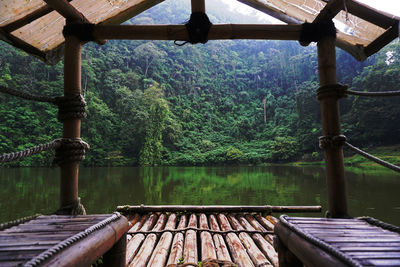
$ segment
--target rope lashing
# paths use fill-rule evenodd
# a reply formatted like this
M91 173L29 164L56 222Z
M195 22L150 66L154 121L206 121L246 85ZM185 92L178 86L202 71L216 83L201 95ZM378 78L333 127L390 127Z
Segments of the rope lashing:
M74 139L66 138L61 138L48 143L38 145L21 151L0 155L0 162L10 162L15 160L19 160L23 158L49 150L56 150L56 154L55 158L53 162L57 164L61 164L66 162L75 161L82 161L85 157L85 150L91 148L88 144L79 138Z
M87 105L82 95L80 94L66 94L65 96L59 97L55 97L54 103L58 106L59 109L58 114L58 121L62 121L70 119L81 119L86 117L87 115L85 109L86 105Z
M54 213L57 215L86 215L86 211L84 207L81 203L81 201L79 197L77 199L65 204Z
M95 25L91 23L67 23L64 27L62 32L64 37L73 35L74 36L75 36L80 40L84 42L92 41L96 41L93 35L94 27Z
M185 26L187 30L189 38L189 41L184 41L184 42L180 44L179 44L177 39L174 43L179 46L182 46L189 42L192 44L203 43L203 44L207 42L208 40L208 33L212 25L206 13L200 12L193 12L190 17L189 21L185 24Z
M358 154L374 162L392 170L397 171L395 172L400 172L400 167L378 158L352 145L347 142L345 142L345 145L353 151Z
M76 94L67 94L64 96L51 97L45 96L39 96L13 89L2 86L0 86L0 92L1 92L28 100L51 103L58 106L59 110L58 113L58 117L59 121L63 121L69 119L78 119L85 118L87 114L85 110L86 104L82 95L78 93Z
M60 142L60 146L56 148L56 152L55 157L52 164L56 164L60 165L64 163L77 161L81 161L85 159L85 156L86 150L90 148L90 146L80 138L62 138Z
M344 135L340 135L336 136L326 135L327 136L323 136L319 137L319 146L321 149L332 148L336 148L341 147L344 145L345 145L347 139L346 138Z
M36 266L40 266L45 261L52 258L63 250L67 248L77 242L83 239L96 231L101 229L105 227L109 224L121 218L121 216L117 211L113 215L77 234L76 234L48 249L29 261L22 266L27 266L31 267Z
M339 84L327 84L329 85L324 85L318 88L317 93L318 101L327 97L331 97L342 98L347 96L346 94L348 86Z
M326 37L336 37L336 29L334 24L332 20L326 20L321 22L313 23L303 23L302 26L300 37L299 41L301 45L306 46L310 44L312 42L318 42L322 39Z

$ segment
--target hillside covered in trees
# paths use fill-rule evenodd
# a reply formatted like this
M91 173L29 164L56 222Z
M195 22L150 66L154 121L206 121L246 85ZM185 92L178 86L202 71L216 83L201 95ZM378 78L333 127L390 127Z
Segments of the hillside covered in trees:
M204 45L193 45L177 46L173 42L109 41L102 47L91 43L84 46L82 58L82 88L87 104L87 118L82 121L82 138L92 146L83 164L88 165L208 165L233 164L258 164L266 162L284 162L302 159L319 159L321 151L318 147L318 138L321 134L319 107L315 92L318 87L316 46L302 47L296 42L264 41L211 41ZM351 143L363 147L400 144L400 98L363 98L351 96L341 101L342 130ZM57 120L57 108L45 103L27 102L11 96L0 94L0 153L12 152L42 143L61 137L61 125ZM383 91L399 89L400 75L400 45L397 41L363 62L357 62L347 53L337 49L338 80L354 90ZM61 95L63 90L62 61L55 66L48 66L0 41L0 85L42 95ZM150 24L184 23L189 17L190 7L181 1L166 1L128 22L135 24ZM221 14L216 10L230 10L218 1L209 1L206 6L212 23L260 23L258 16L238 14L227 11ZM14 163L10 166L48 166L51 161L52 153L45 153Z

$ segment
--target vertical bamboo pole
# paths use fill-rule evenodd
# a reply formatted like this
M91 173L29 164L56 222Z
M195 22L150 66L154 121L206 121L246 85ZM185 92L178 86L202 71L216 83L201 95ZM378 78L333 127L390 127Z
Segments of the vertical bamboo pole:
M205 13L205 0L191 0L191 5L192 13L196 12L200 12Z
M65 37L64 68L64 94L72 94L81 93L81 41L76 37L71 35ZM63 207L69 205L78 201L78 182L79 162L67 162L69 163L64 163L60 166L61 170L60 195L60 206ZM63 121L63 138L80 138L81 123L81 119L67 119Z
M344 175L344 160L342 147L327 147L324 151L325 156L327 177L328 197L328 209L330 217L347 217L347 206L346 187ZM335 37L326 37L318 42L318 70L320 86L337 83L336 70ZM323 135L336 136L340 135L341 129L340 130L338 95L331 94L320 99L320 103L322 116L322 125Z

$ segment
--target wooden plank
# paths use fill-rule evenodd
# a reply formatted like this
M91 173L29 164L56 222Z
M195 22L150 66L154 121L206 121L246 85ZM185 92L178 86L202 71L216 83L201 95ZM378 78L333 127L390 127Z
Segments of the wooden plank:
M275 267L279 267L278 257L277 253L272 245L260 234L253 234L252 237L253 239L260 249L269 260ZM256 230L241 214L239 217L239 221L243 226L246 230Z
M217 259L216 250L211 234L208 232L201 232L200 236L201 242L201 260L203 261L207 259ZM200 220L199 225L200 223L200 229L209 229L207 216L203 213L204 214L200 214Z
M372 246L358 246L360 247L355 246L351 246L337 247L343 252L358 252L367 251L372 252L376 251L387 252L400 252L400 243L399 246L389 246L381 247L383 246L378 247Z
M225 238L226 238L226 243L227 243L230 250L231 255L235 263L239 265L241 267L254 266L253 262L252 261L247 253L245 248L236 234L232 233L228 233ZM222 230L227 231L232 229L226 216L222 214L218 214L217 218L218 218L220 225Z
M346 242L330 242L329 244L335 247L337 247L343 249L346 247L351 247L349 248L356 247L390 247L395 248L400 247L400 241L395 241L382 243L372 242L353 242L350 241Z
M239 233L239 238L246 249L248 254L253 262L255 266L272 266L272 265L268 260L264 254L260 251L255 243L248 233ZM244 228L234 216L230 214L229 216L228 214L228 219L232 226L234 230L244 230Z
M324 237L322 240L329 243L332 242L340 243L341 242L371 242L398 242L399 240L398 238L386 237L365 236L363 237L342 237L344 238L338 237Z
M132 236L132 237L127 244L126 259L126 265L128 266L133 259L139 249L140 246L145 238L146 237L142 234L137 234ZM148 231L152 228L155 223L157 219L157 215L155 214L151 214L143 225L141 226L140 231Z
M182 233L175 234L172 244L171 251L171 252L168 259L167 265L173 264L177 264L181 261L183 253L183 250L184 238ZM185 228L187 223L187 218L185 214L180 217L180 221L178 225L177 229L181 229Z
M227 247L223 237L219 234L214 234L213 239L215 244L216 252L218 259L224 261L232 261ZM216 219L215 215L210 215L209 218L210 225L212 230L220 230L217 219Z
M368 251L364 251L366 252L346 252L346 254L351 256L352 257L356 258L375 259L400 259L400 253L398 252L386 252L388 251L383 252L373 251L374 252Z
M132 262L129 266L145 267L150 259L151 256L153 252L153 250L157 241L157 235L153 233L148 235L147 236L141 247L141 248L137 254L134 258ZM161 214L158 219L158 220L156 224L152 230L155 231L159 231L163 228L166 221L167 216L165 214Z
M359 260L363 265L368 266L400 266L400 259L369 259L364 261L363 262L362 259Z
M173 236L171 232L167 232L163 233L153 253L148 265L158 267L158 266L162 267L166 265L169 250L171 246ZM177 217L176 214L171 214L169 217L165 227L166 230L173 229L175 229Z
M187 264L195 264L192 266L197 266L198 259L197 250L197 235L195 231L193 230L187 230L185 235L184 254L183 253L184 259L184 263ZM191 214L188 225L188 227L197 227L197 217L195 214ZM192 265L187 265L190 266Z

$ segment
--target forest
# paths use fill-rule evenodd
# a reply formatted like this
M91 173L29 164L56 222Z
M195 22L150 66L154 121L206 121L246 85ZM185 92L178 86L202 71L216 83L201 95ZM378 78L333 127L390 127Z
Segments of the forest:
M316 97L318 82L316 45L302 47L296 42L242 40L238 41L210 41L206 44L177 46L174 42L154 41L108 41L103 47L93 43L85 44L82 53L82 87L87 106L87 118L82 121L82 138L92 146L82 164L88 166L123 166L260 164L264 163L318 160L322 158L322 152L318 146L318 138L321 134L319 102ZM342 131L351 143L363 148L398 145L400 141L400 97L390 98L365 98L350 96L340 102ZM61 137L62 125L57 120L57 108L49 104L25 101L8 95L0 94L0 154L14 152ZM40 95L57 96L63 93L63 62L50 66L0 41L0 85ZM362 63L357 61L344 51L337 49L337 68L338 80L353 90L366 91L386 91L399 89L400 73L400 44L396 41ZM184 23L189 17L189 3L178 1L167 1L126 22L134 24L151 24ZM256 16L232 13L219 2L209 0L207 8L210 19L213 23L261 23ZM6 166L50 166L54 153L46 152ZM217 12L222 9L227 12Z

